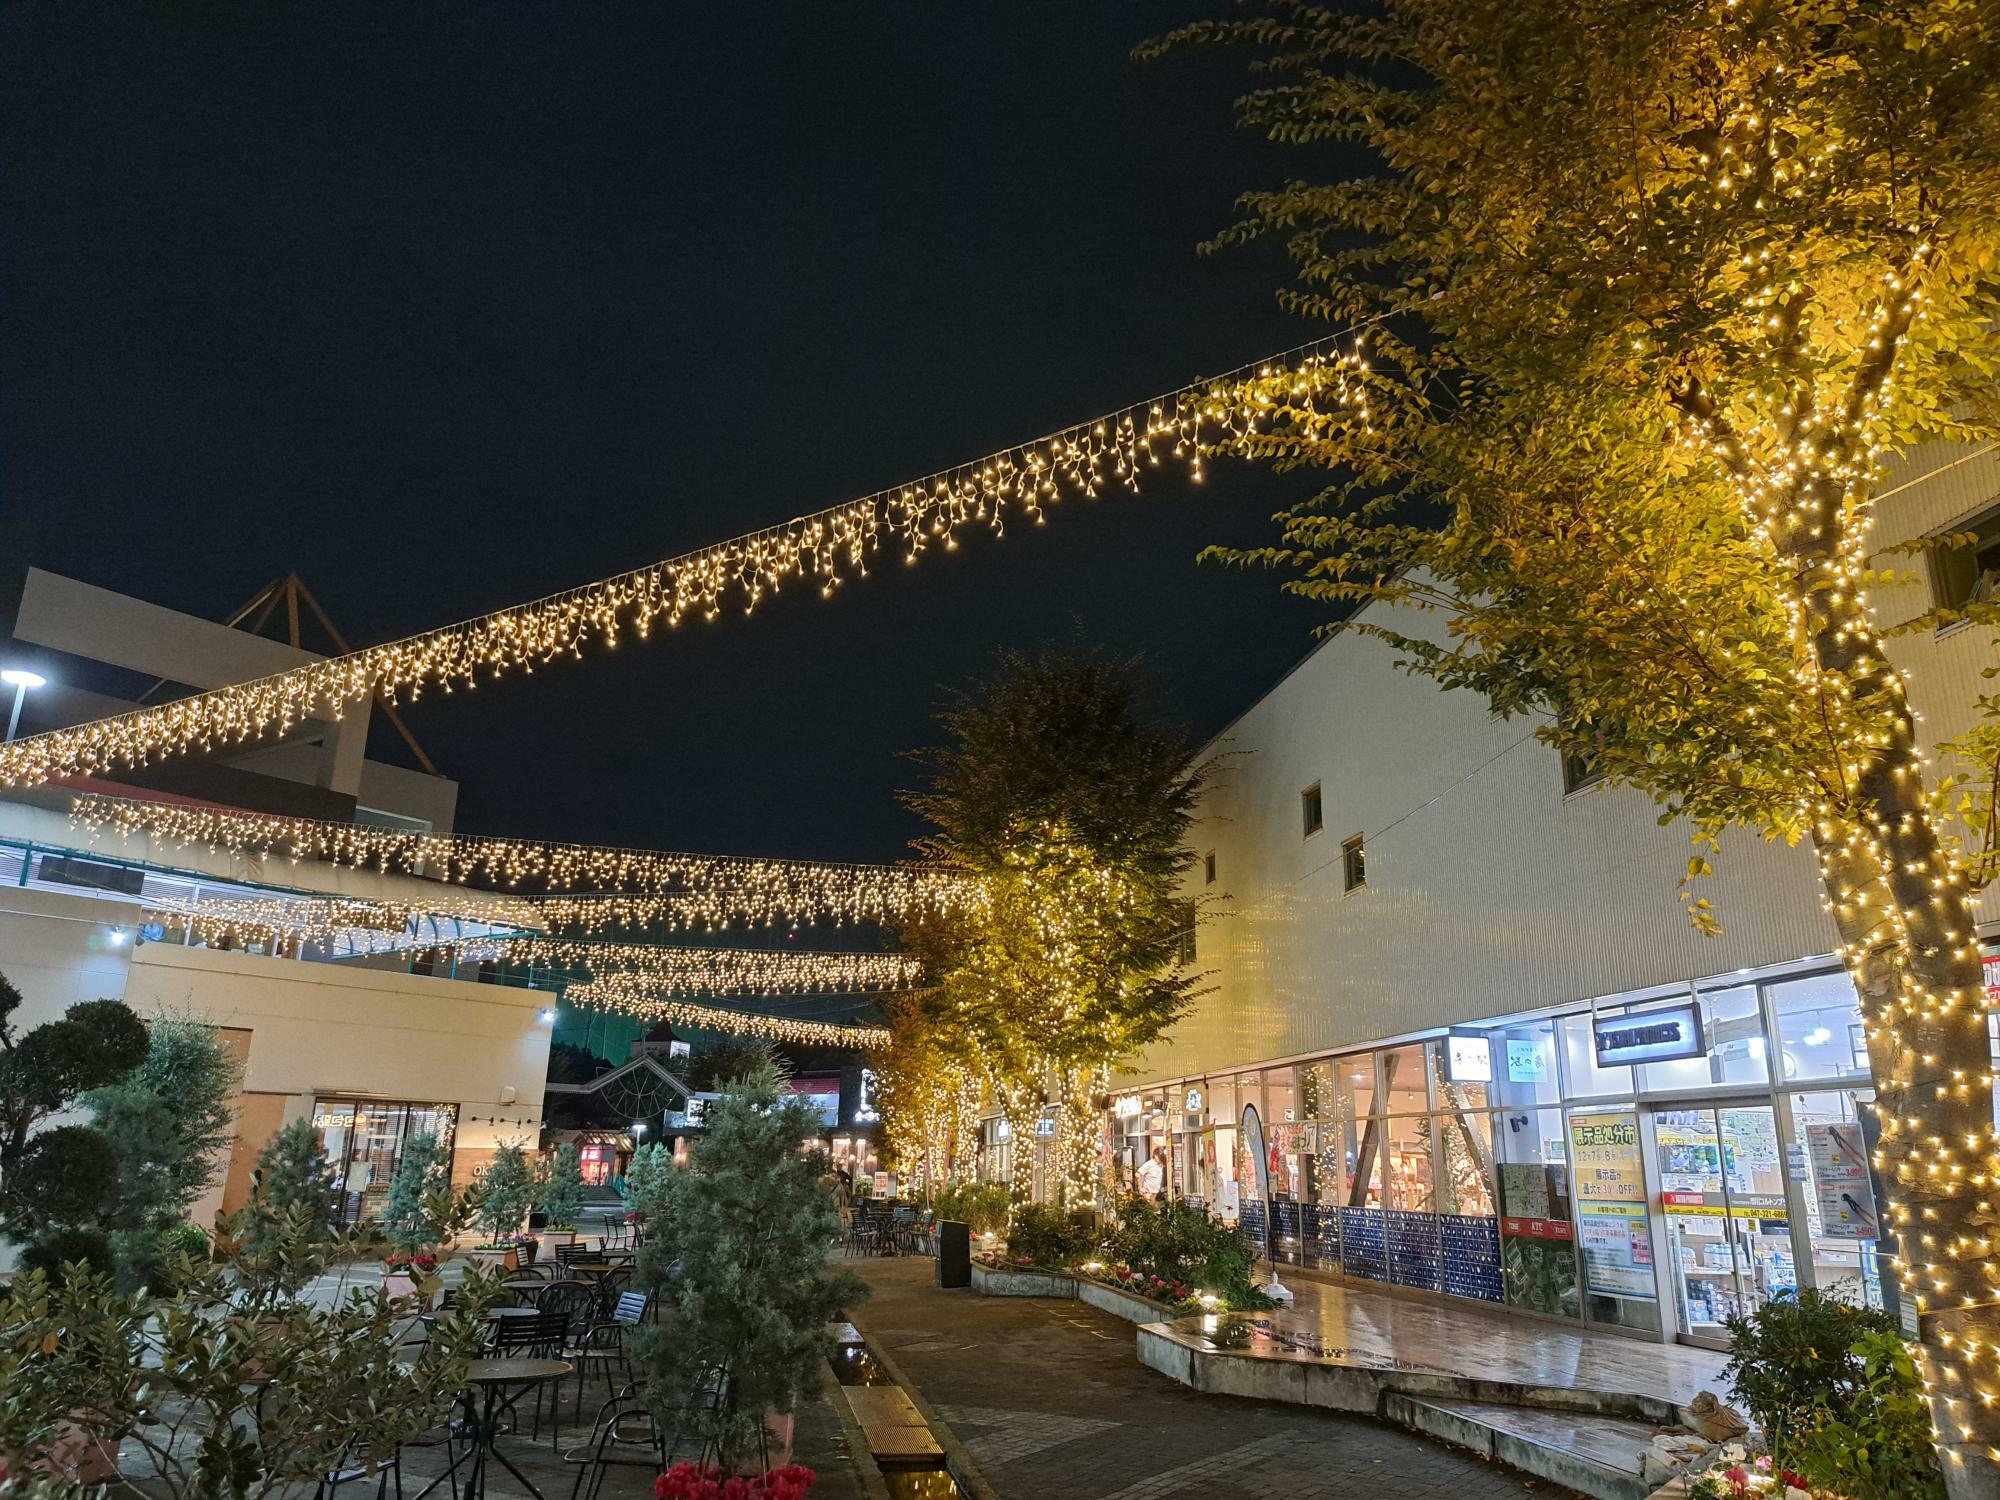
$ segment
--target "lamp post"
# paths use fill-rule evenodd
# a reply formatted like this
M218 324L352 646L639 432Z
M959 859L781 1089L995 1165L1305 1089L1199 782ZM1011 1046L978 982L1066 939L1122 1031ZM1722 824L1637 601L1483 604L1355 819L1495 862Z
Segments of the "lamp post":
M0 681L13 686L15 691L5 741L10 743L15 738L25 696L28 691L42 687L46 684L46 679L38 673L23 669L0 669Z

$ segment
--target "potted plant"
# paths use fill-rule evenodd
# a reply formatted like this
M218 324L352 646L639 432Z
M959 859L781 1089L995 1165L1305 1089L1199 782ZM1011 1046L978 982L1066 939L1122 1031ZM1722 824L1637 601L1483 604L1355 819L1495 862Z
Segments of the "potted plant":
M412 1303L420 1309L429 1309L436 1285L437 1257L427 1254L392 1252L384 1258L382 1285L384 1294L393 1302L404 1304Z
M496 1149L493 1158L479 1180L483 1195L478 1211L478 1222L486 1235L485 1241L470 1252L475 1260L498 1263L511 1271L526 1263L518 1234L528 1213L533 1195L533 1175L522 1147L517 1143L506 1143Z

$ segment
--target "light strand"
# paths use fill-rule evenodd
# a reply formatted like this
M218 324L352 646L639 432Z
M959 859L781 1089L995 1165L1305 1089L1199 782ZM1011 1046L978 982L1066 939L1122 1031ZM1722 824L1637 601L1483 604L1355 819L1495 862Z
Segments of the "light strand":
M123 841L141 833L179 845L238 855L264 853L379 870L426 874L461 885L475 878L507 888L528 880L557 890L590 889L594 894L560 897L500 897L451 910L449 901L431 907L445 914L524 925L586 928L659 925L678 930L722 930L739 921L752 925L887 922L979 904L983 889L974 879L921 868L682 853L394 829L85 793L72 801L71 824L94 835L107 832Z
M591 646L615 647L628 630L645 640L658 622L673 626L690 613L713 620L733 598L748 612L788 581L811 582L829 597L849 573L864 577L870 557L893 545L912 563L931 545L954 549L960 529L977 525L1001 535L1010 511L1040 524L1046 507L1071 492L1089 498L1114 485L1137 493L1142 471L1176 460L1199 482L1206 452L1243 445L1271 421L1271 411L1218 398L1231 383L1292 373L1341 403L1366 401L1344 373L1362 363L1351 336L1342 333L911 482L621 574L450 626L125 714L21 739L0 747L0 785L33 785L281 735L306 721L334 721L377 695L392 706L434 688L448 694L516 670L527 672Z

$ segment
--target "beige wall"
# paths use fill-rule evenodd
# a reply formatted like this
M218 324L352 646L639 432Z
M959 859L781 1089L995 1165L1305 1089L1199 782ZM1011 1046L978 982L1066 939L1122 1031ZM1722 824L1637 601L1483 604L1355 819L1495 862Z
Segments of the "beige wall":
M199 1224L242 1202L256 1155L279 1125L309 1113L315 1096L344 1093L459 1105L457 1176L464 1181L501 1140L532 1140L538 1132L550 1034L539 1017L548 994L491 985L162 944L111 945L114 928L130 934L137 910L131 903L17 888L0 888L0 970L22 990L25 1002L13 1021L22 1030L56 1017L71 1003L121 997L144 1017L163 1011L190 1014L224 1029L245 1063L238 1138L224 1179L192 1215ZM0 1269L12 1262L0 1245Z
M1813 856L1741 833L1725 838L1716 878L1700 882L1726 927L1719 939L1692 930L1676 896L1689 848L1686 827L1657 827L1657 807L1634 791L1596 788L1565 797L1558 755L1535 740L1532 720L1496 720L1481 699L1397 671L1391 648L1359 633L1331 637L1209 746L1230 759L1200 811L1190 891L1225 898L1198 931L1198 964L1213 986L1165 1043L1138 1060L1138 1079L1149 1082L1307 1054L1409 1033L1831 953L1837 940L1822 911ZM2000 454L1934 446L1917 451L1886 483L1878 533L1884 541L1962 526L2000 496ZM1978 695L1997 690L1979 674L1996 661L1993 632L1967 627L1891 640L1932 743L1970 725ZM1877 615L1892 623L1929 606L1928 582L1877 591ZM1367 889L1349 896L1342 885L1341 843L1355 832L1366 836ZM1304 838L1299 794L1321 784L1325 831ZM2000 920L2000 891L1988 890L1978 907L1983 921ZM1199 855L1216 852L1217 884L1203 887ZM1886 559L1884 565L1925 572L1922 560Z

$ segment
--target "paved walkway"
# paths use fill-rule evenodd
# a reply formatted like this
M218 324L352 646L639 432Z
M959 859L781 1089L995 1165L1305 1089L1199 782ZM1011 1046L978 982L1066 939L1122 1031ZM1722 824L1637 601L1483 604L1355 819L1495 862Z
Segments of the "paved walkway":
M1297 1300L1290 1312L1268 1315L1278 1329L1301 1340L1295 1348L1337 1350L1357 1364L1400 1361L1407 1365L1516 1384L1576 1390L1658 1396L1684 1406L1703 1389L1727 1396L1724 1354L1688 1346L1650 1342L1499 1314L1473 1302L1446 1303L1386 1290L1311 1280L1287 1269L1283 1279Z
M912 1395L943 1419L1000 1500L1322 1500L1351 1496L1358 1500L1511 1500L1564 1493L1456 1449L1366 1418L1198 1394L1138 1365L1132 1325L1073 1300L995 1298L935 1289L930 1259L912 1258L848 1262L874 1289L873 1298L851 1311L854 1323L909 1381Z

